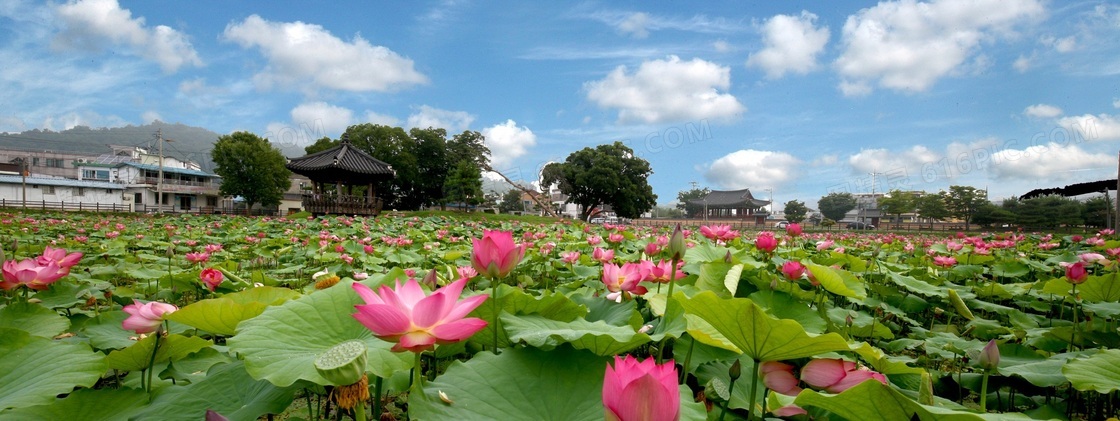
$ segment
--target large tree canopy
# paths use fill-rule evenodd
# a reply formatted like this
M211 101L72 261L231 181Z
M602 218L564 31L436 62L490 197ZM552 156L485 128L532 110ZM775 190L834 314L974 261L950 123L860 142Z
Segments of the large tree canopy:
M783 211L785 215L786 220L796 223L800 223L804 221L808 213L808 207L803 202L796 200L791 200L785 204Z
M291 186L290 178L291 172L285 167L286 159L280 151L269 143L269 141L249 132L237 132L219 137L211 152L211 158L215 164L214 172L222 177L220 193L227 196L240 196L246 201L247 209L258 203L270 208L279 204L284 192Z
M678 194L678 203L676 207L684 212L685 215L689 217L697 217L703 210L704 206L688 203L692 200L697 199L701 199L707 196L711 191L708 187L698 188L695 187L689 190L680 191Z
M836 221L842 220L845 214L849 211L856 208L857 202L855 198L852 194L845 192L833 192L821 198L818 202L818 206L822 214L827 218Z
M647 180L652 171L648 162L634 155L633 151L622 143L617 141L612 144L600 145L593 149L589 147L572 153L563 163L550 163L543 168L541 182L543 186L557 185L561 192L569 196L570 201L583 207L582 219L586 219L595 207L603 204L610 205L618 216L626 218L636 218L642 213L652 209L656 202L656 196Z
M986 191L969 186L950 186L950 190L945 198L946 207L949 211L951 216L961 219L965 222L965 229L969 230L972 217L981 206L988 202Z

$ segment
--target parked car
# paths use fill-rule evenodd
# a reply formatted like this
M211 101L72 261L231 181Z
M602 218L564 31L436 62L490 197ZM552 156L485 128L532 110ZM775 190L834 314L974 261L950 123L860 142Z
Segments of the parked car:
M787 221L780 221L775 224L775 228L778 229L783 229L787 228L790 223Z
M874 225L863 222L852 222L847 224L848 229L871 230L875 229Z

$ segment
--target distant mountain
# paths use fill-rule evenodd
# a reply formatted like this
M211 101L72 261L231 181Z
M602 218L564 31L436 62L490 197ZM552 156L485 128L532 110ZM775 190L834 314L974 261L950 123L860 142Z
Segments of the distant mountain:
M168 141L164 143L164 154L178 159L198 162L205 171L211 172L214 166L210 156L213 145L221 134L202 128L176 123L165 123L158 120L146 125L105 128L92 128L85 126L79 126L59 132L35 129L18 133L0 133L0 147L36 151L50 151L98 154L109 153L108 145L121 145L147 147L153 154L158 152L157 132L161 132L163 138ZM304 155L302 148L297 147L281 148L281 152L290 157Z

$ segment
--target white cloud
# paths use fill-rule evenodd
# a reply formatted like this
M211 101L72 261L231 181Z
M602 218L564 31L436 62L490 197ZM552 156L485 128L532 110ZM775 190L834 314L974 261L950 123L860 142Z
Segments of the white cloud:
M364 121L370 123L379 125L392 126L399 126L400 122L396 117L391 116L378 113L371 111L366 111Z
M347 108L331 105L321 101L301 104L292 109L290 113L293 123L298 126L305 127L319 128L326 133L342 133L349 126L353 123L353 111Z
M650 18L648 14L641 12L636 12L631 14L623 20L617 24L617 29L624 34L626 34L639 39L645 38L650 34L646 27L650 23Z
M1073 51L1077 48L1077 41L1075 36L1071 36L1062 38L1055 38L1057 37L1047 35L1040 38L1040 42L1044 45L1051 48L1060 53L1065 53Z
M482 129L481 133L485 138L485 143L491 152L492 167L500 170L508 166L517 158L526 154L530 148L536 144L536 136L528 127L519 127L516 122L511 119L503 123Z
M1112 105L1115 108L1120 108L1120 98L1114 98Z
M1021 54L1013 63L1013 68L1020 73L1024 73L1029 70L1032 64L1033 56L1029 57Z
M269 63L254 79L263 89L275 86L303 86L305 91L313 91L315 87L349 91L391 91L428 82L427 77L415 70L413 61L385 47L373 45L357 35L349 42L336 37L321 26L297 21L288 23L267 21L254 14L240 23L227 25L223 35L225 39L235 42L244 48L258 47Z
M841 89L846 92L843 83L874 82L885 88L909 92L925 91L940 78L953 73L979 50L981 43L993 40L998 36L1011 33L1011 27L1042 17L1046 11L1039 0L1020 0L1014 1L992 0L961 1L955 0L934 0L930 2L916 2L912 0L881 2L848 17L843 28L843 53L833 64L843 79ZM864 90L854 90L859 95Z
M1058 120L1058 124L1067 131L1059 138L1052 133L1050 134L1051 140L1060 141L1079 141L1083 139L1087 141L1108 140L1120 140L1120 116L1102 114L1096 116L1089 114L1065 117Z
M730 189L755 188L780 186L792 180L802 162L790 154L783 152L746 149L736 151L715 160L708 167L705 173L705 178L723 188Z
M111 45L123 45L131 48L136 55L158 63L165 72L174 72L184 65L202 66L202 62L186 35L167 26L158 25L153 28L148 28L143 17L133 18L129 10L121 8L116 0L79 0L56 6L54 10L62 26L62 30L56 36L52 45L60 49L86 49L96 51Z
M410 128L420 128L425 129L431 127L447 129L449 135L458 133L467 129L474 120L475 117L464 111L451 111L434 108L427 105L422 105L419 111L409 116L407 120L407 126Z
M848 162L854 173L861 176L868 173L913 174L921 174L924 165L937 162L943 155L922 145L916 145L901 151L894 151L882 148L870 149L864 149L848 158Z
M713 49L717 52L723 53L730 52L731 48L730 44L725 40L721 40L713 41L712 45Z
M1023 114L1030 117L1039 118L1051 118L1060 116L1063 112L1061 108L1046 104L1037 104L1026 107Z
M1104 153L1091 153L1083 150L1076 145L1068 144L1048 143L1043 145L1030 146L1024 149L1004 149L993 154L989 172L996 180L1066 180L1078 178L1077 172L1097 170L1104 168L1116 168L1115 156Z
M157 112L153 110L148 110L141 114L141 119L144 124L148 124L162 119L161 115Z
M762 68L770 79L781 78L786 72L805 74L817 68L817 57L823 50L828 41L830 35L827 27L816 28L817 15L802 10L800 16L786 15L777 15L764 22L762 29L765 47L756 53L751 54L746 63L748 67Z
M588 99L605 108L615 108L619 110L618 119L619 123L656 123L694 119L732 119L747 110L732 94L718 92L730 88L730 69L698 58L683 62L675 55L663 60L644 61L633 74L628 74L626 66L619 66L602 80L587 82L584 86Z

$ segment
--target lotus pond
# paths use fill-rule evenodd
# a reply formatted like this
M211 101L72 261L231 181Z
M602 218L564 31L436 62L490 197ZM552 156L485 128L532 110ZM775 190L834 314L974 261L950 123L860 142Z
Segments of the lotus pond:
M852 420L1029 419L1105 419L1118 416L1120 377L1120 264L1120 240L1110 230L1083 236L1025 232L925 235L831 232L738 232L719 225L667 228L470 219L448 216L356 218L254 218L219 216L131 216L0 212L0 249L4 263L0 315L0 419L176 419L587 420L848 419Z

